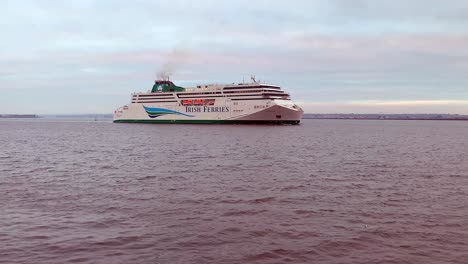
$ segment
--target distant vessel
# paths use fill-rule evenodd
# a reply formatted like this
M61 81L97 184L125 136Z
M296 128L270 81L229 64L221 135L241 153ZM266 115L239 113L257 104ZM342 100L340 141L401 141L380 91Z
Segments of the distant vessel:
M0 118L38 118L38 116L34 114L5 114L7 115L3 114L5 115L0 115Z
M151 91L147 93L134 93L130 103L119 108L114 112L114 122L119 123L199 123L207 124L218 123L261 123L284 124L299 124L304 111L290 99L290 95L282 90L279 86L259 83L252 76L252 82L226 85L213 84L207 85L199 85L194 88L185 88L177 86L170 80L156 80Z

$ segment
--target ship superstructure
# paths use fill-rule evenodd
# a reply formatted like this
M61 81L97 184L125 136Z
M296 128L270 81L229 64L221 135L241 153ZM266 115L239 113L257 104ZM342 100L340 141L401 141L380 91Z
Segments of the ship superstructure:
M130 103L117 109L114 114L114 122L121 123L194 123L263 123L286 124L299 124L304 111L290 99L290 95L277 86L258 82L252 77L252 82L226 85L217 84L199 85L193 88L185 88L175 85L171 80L156 80L151 91L144 93L134 93Z

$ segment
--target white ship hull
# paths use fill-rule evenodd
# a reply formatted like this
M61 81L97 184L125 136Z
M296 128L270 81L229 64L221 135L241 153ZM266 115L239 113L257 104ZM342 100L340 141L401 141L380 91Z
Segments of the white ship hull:
M216 102L212 105L202 105L186 106L182 105L180 101L176 102L160 103L131 103L117 109L114 114L114 122L119 123L201 123L207 124L214 123L262 123L285 124L299 124L304 111L290 100L275 99L243 100L237 100L229 98L216 98Z

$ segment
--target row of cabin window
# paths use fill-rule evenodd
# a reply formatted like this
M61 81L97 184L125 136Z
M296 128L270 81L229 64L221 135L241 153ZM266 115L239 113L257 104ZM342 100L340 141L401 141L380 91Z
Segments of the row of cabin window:
M278 92L265 90L258 90L248 91L243 90L239 91L225 91L224 94L242 93L279 93L284 94L284 92L282 91Z
M167 101L161 100L163 101L134 101L133 99L132 103L161 103L174 102L178 102L174 100Z
M181 93L177 94L178 96L189 95L199 95L214 94L221 94L221 92L200 92L198 93Z
M156 94L152 93L154 94L144 95L134 95L133 98L138 98L143 99L143 97L162 97L164 96L169 97L169 96L173 97L173 95L163 94ZM223 92L226 94L235 93L247 93L264 92L268 92L268 90L252 90L254 91L248 90L249 91L243 90L239 90L241 91L227 91ZM197 95L216 94L221 94L221 92L199 92L197 93L179 93L178 95ZM250 87L247 89L258 88L263 88L261 87ZM278 93L284 93L282 91Z
M274 90L278 90L282 89L280 87L270 86L250 86L246 87L224 87L223 90L231 90L248 89L265 88L276 89Z
M266 106L264 105L256 105L255 104L254 109L259 109L266 108Z
M172 99L176 99L173 97L160 97L158 98L133 98L133 100L145 101L146 100L157 100Z
M171 92L170 94L164 93L159 93L161 94L155 93L151 93L153 94L145 94L137 95L133 95L133 97L140 97L138 98L145 97L156 97L169 96L173 96L173 95Z

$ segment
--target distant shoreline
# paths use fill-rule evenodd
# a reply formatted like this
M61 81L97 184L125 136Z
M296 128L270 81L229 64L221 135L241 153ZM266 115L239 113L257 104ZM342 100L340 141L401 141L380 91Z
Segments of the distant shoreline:
M367 118L302 118L304 121L304 119L311 120L372 120L391 121L396 121L400 120L401 121L468 121L468 119L402 119L404 118L398 119L388 119L390 118L385 119Z
M436 121L434 120L447 121L468 121L468 115L446 114L304 114L303 119L313 119L336 120L429 120ZM65 118L76 119L112 119L113 115L111 114L88 114L66 115L47 115L25 114L0 114L0 119L61 119Z
M461 121L468 121L468 115L439 114L304 114L303 119L329 119L352 120L428 120Z
M40 116L33 114L0 114L0 118L37 118Z

